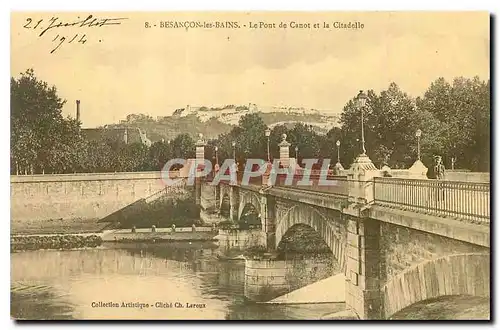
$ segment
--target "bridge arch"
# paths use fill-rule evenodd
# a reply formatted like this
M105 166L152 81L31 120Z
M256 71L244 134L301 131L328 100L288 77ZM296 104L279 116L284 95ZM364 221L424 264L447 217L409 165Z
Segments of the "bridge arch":
M240 196L238 210L238 221L240 220L242 216L244 211L248 204L251 204L256 211L260 214L261 208L261 204L260 197L257 193L249 191L246 191L240 190ZM262 219L262 214L261 217Z
M278 246L287 231L294 226L301 224L309 226L319 233L321 237L329 247L338 263L341 270L345 272L345 246L346 242L345 235L345 224L342 223L343 220L340 213L332 211L329 217L324 213L319 211L318 208L303 204L291 206L288 210L284 211L277 220L276 231L276 246Z
M229 186L224 184L220 184L219 187L220 190L219 191L220 200L219 201L219 206L221 209L222 205L224 196L226 196L229 198L231 191Z
M240 215L238 219L239 229L252 229L261 228L262 222L260 213L260 209L256 208L253 203L246 203L243 207Z
M225 195L221 195L220 202L220 215L224 217L229 219L231 218L230 211L230 198L228 193L223 194Z
M465 254L460 254L450 255L427 261L407 269L403 273L399 274L386 283L382 288L383 299L385 318L388 319L398 312L416 303L423 301L446 296L456 296L463 295L485 297L490 296L490 255L486 253L469 253Z

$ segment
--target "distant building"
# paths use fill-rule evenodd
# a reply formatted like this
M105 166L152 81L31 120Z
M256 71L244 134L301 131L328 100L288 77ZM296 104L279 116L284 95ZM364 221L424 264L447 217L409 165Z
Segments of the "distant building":
M101 128L84 128L80 130L83 137L89 141L106 141L123 142L126 144L137 143L141 143L149 147L151 146L152 142L146 135L146 133L139 128L116 128L105 126ZM120 120L120 124L124 124L135 121L149 121L153 119L149 116L140 114L132 114L127 116L127 120ZM76 100L76 119L80 121L81 110L80 108L81 102L80 100Z

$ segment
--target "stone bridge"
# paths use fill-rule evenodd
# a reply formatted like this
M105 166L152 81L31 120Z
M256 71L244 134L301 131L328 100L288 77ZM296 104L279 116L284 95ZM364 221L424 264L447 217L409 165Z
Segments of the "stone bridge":
M346 306L361 319L388 319L397 312L418 302L445 296L465 295L486 297L490 295L490 269L489 184L449 182L438 182L431 180L382 178L380 173L367 158L359 156L345 176L332 177L334 185L322 187L313 182L311 186L299 187L295 185L287 186L278 178L273 185L261 184L220 183L216 189L216 204L220 211L224 210L236 224L249 204L259 213L262 230L265 234L267 250L275 250L284 236L293 226L301 224L309 226L318 232L328 246L345 276Z

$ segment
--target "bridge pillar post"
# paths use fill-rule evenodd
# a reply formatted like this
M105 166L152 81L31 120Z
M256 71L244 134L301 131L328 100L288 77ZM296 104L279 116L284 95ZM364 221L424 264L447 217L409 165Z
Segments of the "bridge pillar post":
M195 165L196 167L194 173L196 173L195 180L195 201L196 205L201 206L201 192L202 178L197 175L200 165L205 164L205 146L206 144L203 138L203 136L200 132L199 137L199 138L195 145L196 149L196 158Z
M360 319L383 319L383 310L382 295L380 289L381 258L380 251L380 225L378 221L353 215L348 215L347 222L347 239L346 252L347 256L346 271L346 307L356 313Z
M215 212L218 214L220 214L221 195L221 193L220 184L219 184L215 186Z
M280 160L280 165L286 168L290 166L290 161L289 148L291 144L286 140L287 136L288 135L284 134L282 136L282 140L279 144Z
M261 212L260 210L261 217L261 221L262 229L266 236L266 248L271 251L273 251L277 248L276 243L276 232L275 213L274 200L269 196L261 192Z
M427 172L428 168L419 160L418 160L414 162L414 164L408 169L409 174L409 178L418 179L427 179Z
M380 255L380 225L378 221L367 218L366 212L373 200L373 178L380 175L380 171L374 166L368 156L361 154L354 162L348 172L349 187L348 196L349 206L343 211L346 216L347 234L346 257L346 307L355 312L360 319L382 319L383 312L382 296L380 290L380 264L382 259Z
M230 199L230 218L234 223L238 222L238 217L239 197L239 192L237 187L233 185L230 185L230 191L229 195Z

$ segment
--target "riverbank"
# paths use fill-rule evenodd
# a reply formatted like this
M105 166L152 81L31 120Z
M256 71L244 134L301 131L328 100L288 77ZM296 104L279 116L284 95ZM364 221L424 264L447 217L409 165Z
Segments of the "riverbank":
M179 228L177 232L166 231L166 228L159 228L153 233L150 228L146 233L145 231L139 232L139 229L135 232L123 232L123 230L109 231L105 231L101 236L103 241L108 242L175 242L188 241L192 242L199 241L219 241L215 238L218 233L211 230L209 231L193 231L189 228L190 231L180 231L188 228Z
M102 242L100 235L45 235L41 236L35 235L30 235L28 236L11 236L11 252L30 251L44 249L61 249L65 250L69 249L86 248L86 247L93 248L100 246Z
M42 222L37 220L29 221L11 221L11 235L49 235L47 234L56 235L77 234L88 233L100 233L110 225L110 223L98 223L98 219L50 219Z
M11 230L11 252L46 249L52 249L63 250L90 247L98 247L104 242L120 242L125 243L144 242L148 243L171 242L217 242L217 237L218 232L209 227L200 227L193 231L192 227L182 228L178 228L174 231L170 228L157 228L153 233L152 228L138 228L133 233L131 229L105 229L108 224L99 224L100 226L96 228L95 223L85 222L61 228L55 228L45 227L41 230L37 232L35 227L28 228L24 230Z

